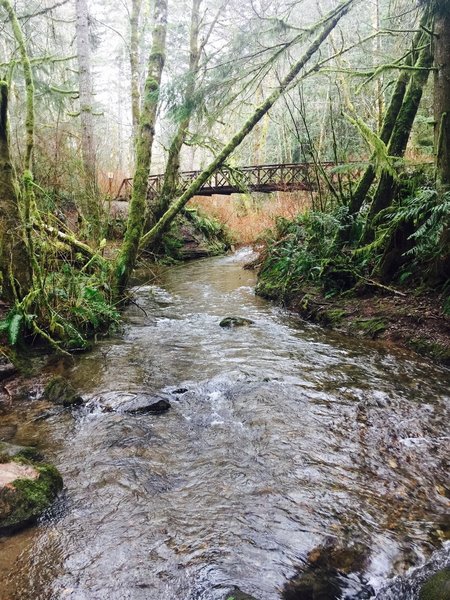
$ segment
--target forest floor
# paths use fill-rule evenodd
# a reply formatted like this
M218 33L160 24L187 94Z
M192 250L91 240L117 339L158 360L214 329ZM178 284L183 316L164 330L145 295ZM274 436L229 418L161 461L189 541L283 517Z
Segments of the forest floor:
M327 299L316 289L308 289L290 298L286 305L306 319L324 326L355 336L365 337L371 339L383 340L387 343L410 349L437 362L450 366L450 316L446 316L441 310L442 300L436 293L416 293L405 291L396 294L385 290L371 288L360 295L344 294Z

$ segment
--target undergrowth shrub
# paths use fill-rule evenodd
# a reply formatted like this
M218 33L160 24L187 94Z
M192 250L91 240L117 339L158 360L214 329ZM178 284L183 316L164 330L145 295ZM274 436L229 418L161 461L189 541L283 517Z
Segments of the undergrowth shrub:
M107 262L97 262L93 269L94 258L81 269L74 256L72 265L67 258L57 260L54 255L51 261L40 253L41 269L29 293L21 300L16 300L4 319L0 321L0 334L10 346L19 345L30 337L38 337L54 348L62 351L88 348L88 339L98 332L106 332L120 324L120 315L114 304L110 282L111 272ZM47 268L42 268L43 263Z
M323 212L309 211L302 214L292 221L278 218L275 230L269 233L263 255L263 261L259 274L258 293L280 299L296 293L308 283L319 285L328 296L355 286L359 274L364 268L364 258L356 260L350 252L336 253L336 241L338 233L344 221L347 210L340 208L332 212Z

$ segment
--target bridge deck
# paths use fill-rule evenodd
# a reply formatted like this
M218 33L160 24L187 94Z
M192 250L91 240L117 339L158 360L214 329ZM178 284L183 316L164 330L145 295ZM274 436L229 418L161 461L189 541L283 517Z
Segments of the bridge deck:
M204 196L210 196L214 194L229 195L234 193L253 192L295 191L302 190L311 191L317 188L315 169L315 163L296 163L294 164L280 164L247 166L234 169L222 168L215 172L195 195ZM149 176L148 196L150 200L161 192L165 174L158 174ZM187 171L180 173L178 192L183 193L202 171ZM131 194L132 178L123 180L117 196L128 200ZM320 163L323 168L329 169L336 166L335 162Z

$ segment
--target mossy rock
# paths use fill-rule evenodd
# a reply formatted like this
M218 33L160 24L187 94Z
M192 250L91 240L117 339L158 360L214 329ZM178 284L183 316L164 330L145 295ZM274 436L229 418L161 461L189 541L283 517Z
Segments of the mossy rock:
M42 460L42 456L36 448L32 447L25 446L21 446L4 442L0 442L0 464L13 460L17 462L38 461Z
M83 398L76 392L71 383L61 376L55 376L49 381L45 387L43 397L53 403L67 407L72 406L78 406L83 404Z
M255 597L242 591L237 587L234 588L234 589L227 593L224 599L225 600L257 600Z
M347 314L345 310L339 309L330 309L328 310L324 309L317 312L316 321L323 326L328 327L336 327L340 325Z
M388 328L388 324L382 319L378 318L371 319L359 319L354 321L353 327L357 329L365 336L375 339L380 335Z
M439 571L427 580L425 584L422 585L419 595L419 600L450 600L450 568L446 568L440 571Z
M0 465L0 533L10 533L22 528L36 520L52 503L63 486L62 477L56 468L52 465L36 462L40 456L34 448L29 448L4 443L0 445L1 460Z

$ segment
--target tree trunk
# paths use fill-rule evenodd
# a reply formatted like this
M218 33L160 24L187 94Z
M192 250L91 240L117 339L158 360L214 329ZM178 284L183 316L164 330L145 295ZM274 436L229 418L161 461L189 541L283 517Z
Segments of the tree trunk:
M444 9L436 15L435 24L435 65L437 69L435 73L434 90L434 104L436 129L435 138L437 177L439 187L446 189L450 189L450 8Z
M163 184L161 192L159 196L156 200L152 212L150 226L151 227L159 220L169 207L171 202L176 195L180 165L180 153L188 132L189 127L194 106L194 96L199 68L200 54L198 44L200 20L200 7L202 0L193 0L190 31L190 45L189 68L187 74L187 82L184 97L184 105L182 109L185 115L180 122L175 136L170 146Z
M166 35L167 31L167 13L168 5L167 0L156 0L154 8L154 25L152 37L152 44L148 64L148 72L145 84L143 103L139 124L139 133L136 143L136 162L130 206L126 232L116 265L116 287L119 295L124 292L136 261L139 245L143 230L147 208L147 189L150 170L161 77L165 60Z
M139 20L142 2L142 0L132 0L132 9L130 21L130 49L129 56L131 75L131 98L132 120L134 138L136 139L138 134L139 121L140 105L139 67Z
M20 299L27 293L31 282L31 274L26 245L21 234L22 228L18 200L18 185L15 179L9 148L7 105L8 105L8 88L6 82L0 80L0 276L1 296L9 302L13 302L16 296Z
M408 84L411 78L411 71L407 70L402 70L399 75L389 104L385 114L380 132L380 139L386 144L388 144L393 133L396 122L403 104ZM349 205L349 215L352 216L359 212L376 177L376 172L373 165L369 165L360 180ZM415 35L412 45L412 51L405 61L405 66L412 66L413 62L413 55L415 48L417 48L427 40L428 34L424 34L422 30ZM425 24L429 19L424 19L421 24Z
M173 203L156 224L141 240L141 247L157 243L168 226L187 203L209 179L213 173L223 165L227 159L259 122L275 103L293 83L303 68L317 51L344 15L348 13L354 0L346 0L330 13L327 19L323 20L322 30L313 41L303 56L294 65L271 94L256 110L207 168L203 170L182 195Z
M96 155L94 133L93 108L93 88L91 70L89 32L89 16L86 0L76 0L76 27L77 53L79 77L79 92L80 108L81 130L81 145L83 165L86 187L89 193L96 196L97 190ZM87 205L87 214L96 217L98 214L97 207Z
M434 90L434 104L436 128L435 140L437 183L439 192L450 192L450 186L450 7L447 0L440 0L437 6L435 22L435 65L438 69L435 73ZM435 264L433 276L434 282L444 282L449 280L450 276L450 226L444 228L440 243L442 251Z
M388 147L389 156L400 157L404 156L413 124L422 98L424 86L426 85L433 62L433 54L430 41L421 50L415 66L417 70L413 72L404 99L402 106L397 118ZM382 175L369 211L364 238L368 242L373 241L373 234L372 223L375 216L390 205L394 197L396 189L395 181L392 175L386 172Z

